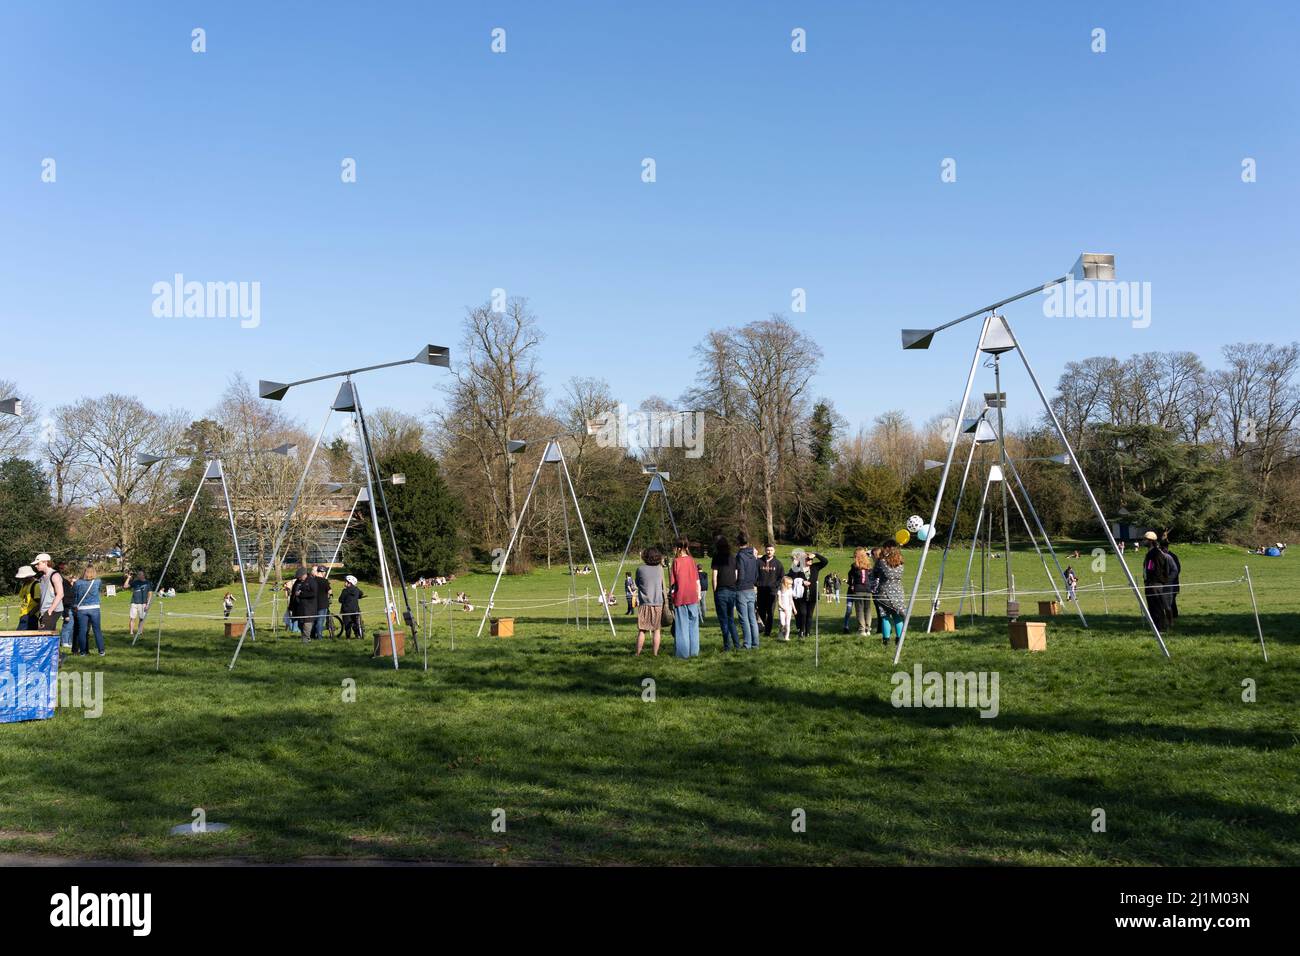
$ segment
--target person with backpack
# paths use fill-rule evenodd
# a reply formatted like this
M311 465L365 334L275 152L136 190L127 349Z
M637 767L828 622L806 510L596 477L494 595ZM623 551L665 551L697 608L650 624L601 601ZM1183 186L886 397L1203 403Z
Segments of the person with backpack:
M715 611L718 616L723 639L723 651L740 650L734 617L737 601L736 583L737 577L735 560L730 544L724 535L718 535L715 539L711 557L711 577Z
M1167 625L1166 600L1165 590L1169 577L1169 571L1171 564L1159 547L1159 539L1155 531L1147 531L1144 537L1148 544L1148 550L1143 562L1143 581L1148 611L1158 631L1164 631Z
M737 537L737 548L735 559L737 578L736 585L737 607L742 637L742 645L746 650L759 648L759 632L756 609L757 603L757 587L759 575L759 564L757 550L751 547L746 533L742 530Z
M32 565L35 571L40 577L40 601L37 614L37 629L51 631L56 630L60 617L64 612L65 585L63 577L53 566L51 556L47 553L40 553L34 558Z

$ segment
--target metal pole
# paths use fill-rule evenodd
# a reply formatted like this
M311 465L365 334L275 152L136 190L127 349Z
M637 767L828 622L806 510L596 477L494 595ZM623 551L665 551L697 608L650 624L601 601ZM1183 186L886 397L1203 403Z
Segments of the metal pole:
M940 594L944 577L947 558L949 554L956 527L960 516L960 509L977 445L973 435L970 452L964 469L945 545L941 556L941 560L936 587L926 630L929 632L936 612L939 605Z
M1105 611L1107 615L1109 614L1108 599L1104 582L1104 575L1099 575L1099 580L1101 585L1101 589Z
M1268 657L1258 611L1255 593L1253 587L1253 582L1248 565L1244 567L1245 575L1250 593L1255 618L1261 646L1265 662L1268 662Z
M532 481L520 511L509 542L500 566L481 621L475 637L480 637L493 605L495 596L513 548L522 528L528 506L544 465L545 453L540 458Z
M560 463L574 503L578 521L586 543L588 552L597 581L598 586L603 596L605 592L600 578L598 566L585 524L563 451L557 442L556 446L559 451ZM618 637L608 602L602 602L613 637Z
M326 568L326 577L328 578L333 566L337 563L346 534L354 515L361 496L360 489L358 491L339 537L335 552L329 564Z
M1006 450L1004 416L1003 406L1005 403L1000 384L1000 354L994 354L993 359L995 378L995 391L997 395L998 440L1001 466L1003 471L1001 487L1003 527L1008 593L1007 599L1009 612L1013 604L1017 603L1012 568L1012 554L1010 544L1010 529L1008 505L1008 484L1006 476L1008 455Z
M1064 569L1061 564L1049 537L1028 493L1027 489L1022 480L1013 459L1009 457L1008 462L1011 468L1012 475L1024 498L1025 504L1051 556L1058 573L1063 581L1064 578ZM1082 610L1080 602L1076 599L1075 604L1076 610L1084 627L1088 628L1087 620Z
M974 558L977 548L981 547L980 535L982 530L989 486L992 482L986 478L977 513L977 521L971 543L965 574L962 593L956 615L961 615L970 586L970 581ZM975 598L971 595L972 619L974 615Z
M624 551L616 569L612 584L618 586L621 573L640 521L650 494L650 486L652 482L648 484L634 522Z
M163 567L162 571L147 599L144 615L139 619L137 631L132 641L132 646L135 646L151 608L153 599L162 590L162 583L182 537L187 524L203 486L204 479L200 476L195 490L175 540ZM203 469L206 475L206 462Z
M1140 590L1127 564L1119 554L1118 545L1113 536L1104 514L1088 482L1086 475L1050 402L1047 398L1026 356L1009 324L1004 317L1003 322L1020 356L1032 383L1067 452L1107 539L1116 555L1120 557L1120 562L1143 615L1156 638L1162 653L1167 659L1170 655L1161 633L1144 601Z
M1051 587L1057 598L1058 603L1065 603L1055 579L1047 565L1046 560L1021 506L1019 500L1009 488L1010 498L1023 522L1032 545L1040 559L1045 574L1048 578Z
M240 639L241 646L245 635L255 641L254 608L250 598L244 565L240 551L232 505L230 499L223 466L218 459L218 467L221 472L221 483L229 519L236 560L240 575L242 589L246 604L246 628ZM235 665L232 658L231 668Z
M567 575L568 585L568 603L565 616L567 626L567 615L571 612L574 616L575 629L581 626L581 612L577 605L576 584L576 570L573 559L571 540L567 510L567 500L563 494L563 488L561 486L562 513L566 544Z
M899 661L914 605L920 586L924 567L930 546L932 535L924 543L903 624L902 632L897 639L894 663ZM954 429L954 433L950 441L929 525L933 528L936 523L956 447L959 429ZM988 329L989 319L985 318L981 333L975 349L958 413L959 417L965 414L965 409L969 400L981 352L980 347L983 341L983 331Z
M385 552L383 535L380 525L374 485L380 476L371 474L371 463L373 455L370 449L367 431L361 418L359 398L353 385L352 394L358 420L358 428L362 444L363 470L365 474L380 574L384 596L385 608L384 612L390 637L390 646L395 670L400 668L396 647L395 624L396 604Z
M405 577L390 511L387 504L385 485L380 473L380 467L370 439L362 404L357 387L349 377L348 381L352 388L352 395L364 441L363 446L368 453L374 468L374 482L378 489L380 502L389 531L389 538L392 548L405 609L405 620L412 631L413 646L418 653L420 646L418 628L411 610Z

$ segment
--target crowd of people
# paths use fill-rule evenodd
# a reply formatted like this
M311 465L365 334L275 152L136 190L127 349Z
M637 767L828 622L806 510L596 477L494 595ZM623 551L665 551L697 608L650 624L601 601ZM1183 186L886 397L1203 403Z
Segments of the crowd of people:
M48 553L36 554L31 564L20 567L15 576L19 583L19 617L16 630L59 632L61 648L64 652L80 656L88 656L90 635L93 633L98 656L105 656L106 652L101 623L101 581L94 563L88 563L74 575L66 562L55 563Z
M636 655L642 654L648 637L653 655L659 654L664 626L671 627L676 657L689 658L700 654L700 627L705 618L706 595L711 589L724 652L757 650L776 627L778 641L808 637L815 627L820 577L830 560L825 556L798 547L791 551L788 568L776 555L776 548L768 543L760 552L742 531L733 540L719 534L708 551L707 573L693 553L700 549L686 537L680 537L670 558L653 546L642 552L640 566L625 578L626 614L637 614ZM843 583L847 582L843 631L850 634L855 621L859 636L871 635L873 614L884 647L901 638L906 601L902 587L903 559L899 545L890 539L874 550L858 548L844 579L831 572L822 581L822 588L830 601L838 603Z

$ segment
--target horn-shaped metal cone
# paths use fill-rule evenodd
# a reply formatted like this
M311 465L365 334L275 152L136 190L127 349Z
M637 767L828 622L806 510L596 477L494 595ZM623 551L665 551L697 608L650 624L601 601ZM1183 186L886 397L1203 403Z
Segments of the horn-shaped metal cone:
M291 387L286 384L278 382L265 380L259 380L259 396L264 399L280 401Z

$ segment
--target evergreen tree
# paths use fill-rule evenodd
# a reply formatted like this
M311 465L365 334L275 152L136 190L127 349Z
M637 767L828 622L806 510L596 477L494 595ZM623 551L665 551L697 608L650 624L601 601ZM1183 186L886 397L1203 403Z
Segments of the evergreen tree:
M21 458L13 457L0 462L0 566L3 570L1 588L6 594L15 592L19 583L14 577L17 568L30 562L36 553L47 552L57 557L66 548L68 537L64 521L53 504L47 479L33 462Z
M405 484L385 486L395 537L408 583L418 578L448 574L456 570L459 560L460 536L460 508L441 475L437 461L424 451L398 451L379 460L382 475L405 474ZM342 559L348 573L370 580L378 580L379 572L369 505L358 506L343 547ZM376 503L392 573L396 572L381 503Z

